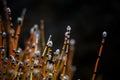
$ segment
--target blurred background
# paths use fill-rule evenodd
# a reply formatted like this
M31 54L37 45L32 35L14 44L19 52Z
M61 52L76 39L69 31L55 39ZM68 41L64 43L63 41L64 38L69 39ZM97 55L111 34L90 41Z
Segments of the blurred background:
M19 44L24 50L24 41L25 43L27 37L29 37L30 29L34 24L36 24L40 25L40 20L44 20L45 22L45 33L46 39L47 41L49 34L53 35L52 40L54 41L54 45L53 50L57 49L58 48L62 48L62 46L64 38L64 34L66 30L67 25L70 25L72 29L71 34L71 38L75 39L76 41L75 48L75 52L74 56L73 63L76 67L76 71L74 74L73 80L81 79L82 80L89 80L91 79L95 63L97 58L100 45L101 44L102 34L103 31L107 31L108 35L105 42L102 54L97 73L96 80L116 80L120 76L117 76L119 67L119 55L118 46L120 45L119 40L119 28L118 30L120 15L120 5L118 1L116 0L7 0L7 5L11 8L13 20L13 24L16 25L16 23L17 17L21 16L21 15L23 8L26 8L27 10L24 21L20 38L20 44ZM2 0L0 0L0 16L1 14L4 18L4 14Z

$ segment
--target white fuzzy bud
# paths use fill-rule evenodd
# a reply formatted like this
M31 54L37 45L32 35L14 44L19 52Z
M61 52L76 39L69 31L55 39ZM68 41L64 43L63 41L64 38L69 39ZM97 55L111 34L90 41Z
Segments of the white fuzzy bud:
M7 10L7 12L11 13L11 9L9 7L5 10Z
M48 60L51 60L52 56L50 55L48 55Z
M2 35L2 37L6 37L6 32L3 32Z
M56 55L59 55L60 51L58 48L55 53L54 51L55 56Z
M67 31L71 31L71 27L69 26L67 26Z
M21 61L17 64L19 65L23 65L23 62Z
M5 49L2 49L1 52L1 54L5 54Z
M18 17L17 22L20 23L22 22L22 18L20 17Z
M49 73L49 78L52 78L53 74L51 73Z
M53 46L53 42L52 41L48 41L47 44L48 47L52 47Z
M32 33L37 30L38 30L38 25L36 24L31 28L30 33Z
M38 25L36 23L34 26L35 31L36 30L38 30Z
M68 80L68 75L65 75L63 78L63 80Z
M39 62L39 60L34 60L34 65L37 66L38 66Z
M103 37L107 37L107 32L105 31L102 33Z
M15 56L10 55L12 62L13 63L16 61L14 57Z
M65 35L65 37L70 38L70 32L66 32Z
M39 71L38 69L34 69L33 72L34 75L36 75L40 72Z
M40 56L40 50L37 50L35 53L36 56Z
M59 55L60 52L59 48L58 50L57 48L56 53L58 53Z
M17 52L20 53L22 52L22 49L20 48L18 48Z
M53 66L52 64L48 64L47 67L48 70L50 70L54 67Z
M73 39L70 40L70 45L74 45L75 44L75 40Z
M4 60L4 62L7 62L8 60L7 56Z

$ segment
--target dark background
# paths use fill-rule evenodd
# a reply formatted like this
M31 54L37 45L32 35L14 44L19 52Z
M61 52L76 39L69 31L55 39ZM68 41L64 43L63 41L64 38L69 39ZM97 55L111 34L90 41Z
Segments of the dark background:
M73 61L73 66L74 64L77 68L77 69L74 75L73 80L76 80L80 78L82 80L90 80L92 75L95 62L96 61L102 37L102 33L103 31L107 31L108 32L108 36L104 45L104 47L97 73L97 80L118 80L119 78L119 70L118 72L119 66L119 50L118 46L120 45L119 40L119 28L118 30L120 15L120 5L118 1L116 0L7 0L8 4L7 5L11 8L13 20L13 24L16 25L16 23L17 17L21 16L21 13L24 7L25 8L27 9L24 22L22 29L20 43L19 45L23 48L24 48L24 43L26 38L29 37L30 29L34 24L40 24L40 20L44 19L45 23L45 31L46 41L50 34L53 35L52 39L54 42L54 46L53 50L61 47L63 43L64 38L64 34L66 30L66 26L69 25L72 27L71 36L72 39L73 37L76 41L75 48L75 53ZM3 9L2 0L0 0L0 13L2 17L4 21L4 14Z

